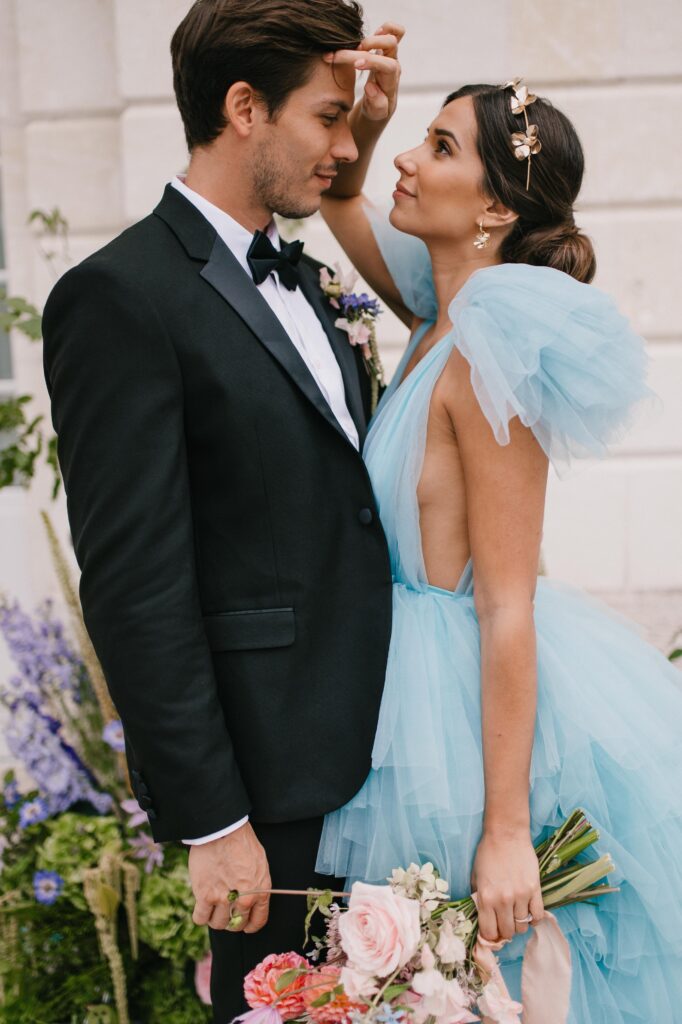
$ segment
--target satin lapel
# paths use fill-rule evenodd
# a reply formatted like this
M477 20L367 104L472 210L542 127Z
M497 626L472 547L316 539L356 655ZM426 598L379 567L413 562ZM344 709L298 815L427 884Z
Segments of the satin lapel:
M327 335L342 373L348 409L358 431L361 448L367 431L367 427L355 353L346 333L335 327L333 321L341 314L329 305L329 300L322 292L319 282L319 272L302 260L299 266L300 288L313 308Z
M351 443L336 418L305 363L282 325L226 245L217 235L209 260L201 271L201 276L231 305L273 357L283 368L320 413L349 444Z

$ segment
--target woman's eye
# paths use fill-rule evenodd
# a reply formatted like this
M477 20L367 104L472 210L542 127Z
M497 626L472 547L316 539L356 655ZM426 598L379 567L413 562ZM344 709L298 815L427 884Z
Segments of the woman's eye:
M441 153L445 152L450 156L451 152L449 145L442 139L437 142L436 151L437 153Z

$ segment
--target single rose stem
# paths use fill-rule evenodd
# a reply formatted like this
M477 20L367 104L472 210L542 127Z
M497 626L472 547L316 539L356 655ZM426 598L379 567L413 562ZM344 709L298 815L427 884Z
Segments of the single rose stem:
M238 898L244 896L258 894L281 895L300 895L304 896L317 895L321 895L329 890L316 890L312 889L304 890L276 889L259 889L240 892ZM353 894L349 892L330 892L331 895L337 897L349 897Z

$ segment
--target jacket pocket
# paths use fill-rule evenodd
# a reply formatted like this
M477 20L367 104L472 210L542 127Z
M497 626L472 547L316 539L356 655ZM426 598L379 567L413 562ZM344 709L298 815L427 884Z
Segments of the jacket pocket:
M204 616L203 620L210 649L214 651L247 650L282 647L293 644L295 637L295 616L293 608L276 608L216 613Z

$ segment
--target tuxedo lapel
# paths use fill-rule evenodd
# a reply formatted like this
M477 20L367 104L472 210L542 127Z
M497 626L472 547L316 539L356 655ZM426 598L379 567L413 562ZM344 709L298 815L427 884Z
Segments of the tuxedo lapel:
M321 414L347 442L351 443L332 411L305 362L268 304L220 237L216 235L214 244L208 261L201 271L201 275L241 317L259 340Z
M358 431L361 448L366 434L367 428L358 373L358 366L353 348L346 333L335 327L332 321L332 313L334 321L340 313L331 307L328 299L322 291L319 281L319 272L303 260L299 265L299 277L301 290L314 310L324 329L341 370L344 384L347 407Z

